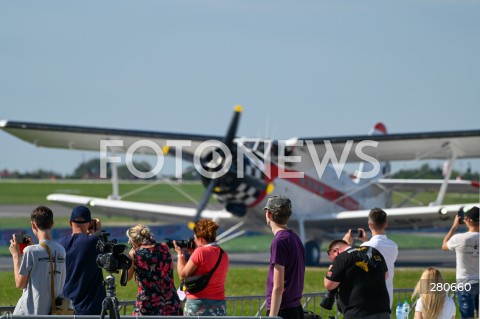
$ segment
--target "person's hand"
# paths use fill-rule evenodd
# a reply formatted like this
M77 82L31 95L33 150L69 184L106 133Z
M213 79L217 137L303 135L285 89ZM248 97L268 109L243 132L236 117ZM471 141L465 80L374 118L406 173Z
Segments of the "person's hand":
M96 222L96 231L98 231L102 229L102 225L100 219L98 218L94 218L94 219Z
M14 233L12 236L12 238L10 241L9 252L10 250L11 255L15 257L20 255L20 249L19 244L16 242L15 235ZM31 238L30 239L31 241Z
M342 239L350 245L352 245L354 240L353 239L352 232L351 234L351 229L349 229L349 230L344 236Z
M459 226L462 219L463 221L463 217L456 215L453 221L452 228L453 229L457 229Z
M173 240L174 249L177 254L178 255L184 254L183 253L183 249L179 246L177 244L175 240Z

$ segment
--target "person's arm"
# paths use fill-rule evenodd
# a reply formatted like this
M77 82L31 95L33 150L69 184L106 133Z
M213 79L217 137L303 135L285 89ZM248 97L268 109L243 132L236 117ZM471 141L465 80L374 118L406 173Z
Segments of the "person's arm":
M278 264L274 264L273 281L273 287L272 292L270 309L269 316L278 316L278 312L279 312L282 299L284 290L285 267Z
M175 241L173 241L175 250L177 254L177 270L180 280L182 280L185 278L190 276L196 271L197 267L193 262L191 259L187 262L186 261L185 255L183 249L177 245Z
M340 282L331 281L325 277L324 280L324 287L328 290L332 290L338 287L340 283Z
M128 269L127 280L129 281L133 278L134 270L134 259L135 251L133 247L132 247L129 252L128 255L129 257L132 261L131 267Z
M29 275L22 275L18 272L20 271L21 257L19 246L16 242L14 235L13 237L10 241L10 243L9 250L12 255L14 268L14 272L15 284L17 288L22 289L26 288L27 287L28 279Z
M443 241L442 246L442 250L447 251L449 250L448 247L447 243L450 239L455 233L459 225L460 219L462 217L456 216L455 217L451 228L444 238Z
M414 319L423 319L422 313L417 311L415 311ZM456 317L452 317L452 319L454 318Z

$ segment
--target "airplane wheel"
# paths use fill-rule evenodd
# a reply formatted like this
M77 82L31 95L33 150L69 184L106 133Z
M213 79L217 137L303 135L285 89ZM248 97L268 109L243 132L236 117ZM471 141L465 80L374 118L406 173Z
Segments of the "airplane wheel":
M319 266L320 264L320 252L319 245L314 241L310 241L308 242L307 242L305 247L306 253L306 265L309 266Z

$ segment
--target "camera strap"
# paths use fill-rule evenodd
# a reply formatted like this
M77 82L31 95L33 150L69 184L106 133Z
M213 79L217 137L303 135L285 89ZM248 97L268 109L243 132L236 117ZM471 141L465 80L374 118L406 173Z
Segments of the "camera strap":
M51 291L51 311L52 313L55 308L55 304L54 283L54 271L53 260L50 248L49 247L43 240L40 244L47 252L49 256L50 263Z

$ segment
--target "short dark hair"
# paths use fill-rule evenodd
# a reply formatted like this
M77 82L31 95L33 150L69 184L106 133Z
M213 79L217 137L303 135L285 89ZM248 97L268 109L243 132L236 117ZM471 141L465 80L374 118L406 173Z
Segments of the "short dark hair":
M51 209L45 206L39 206L32 211L31 216L31 221L35 223L39 229L43 231L51 229L53 225L53 213Z
M335 246L341 243L341 244L346 245L350 245L347 242L342 239L336 239L334 240L330 243L330 244L328 248L328 250L330 250Z
M387 221L387 216L386 212L381 209L377 207L376 207L372 209L371 210L368 218L374 229L377 231L384 229L386 225Z

